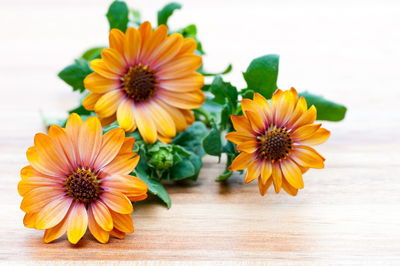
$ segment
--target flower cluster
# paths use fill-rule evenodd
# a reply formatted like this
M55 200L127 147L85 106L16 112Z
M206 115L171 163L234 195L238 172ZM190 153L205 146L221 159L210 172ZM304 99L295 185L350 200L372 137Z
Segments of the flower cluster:
M171 199L161 183L166 180L196 182L202 167L202 159L205 154L220 157L226 153L226 170L215 180L226 182L233 172L247 170L244 179L245 184L258 178L260 194L264 195L272 183L277 194L282 189L294 196L304 187L303 174L310 168L323 168L325 159L310 146L321 144L329 138L330 132L322 127L316 120L340 121L345 117L346 107L307 92L299 93L293 88L282 92L277 86L279 55L267 55L254 59L243 74L248 87L240 89L223 80L222 76L233 68L230 64L226 70L216 74L205 72L202 63L203 47L197 36L197 28L193 24L172 32L168 27L168 20L174 10L182 8L178 3L168 4L158 12L158 26L154 28L148 21L141 23L139 11L130 12L126 4L120 1L113 1L106 16L110 24L109 46L89 49L71 65L61 71L58 76L83 96L79 106L69 111L69 118L51 121L44 119L49 128L48 134L37 133L34 138L34 145L27 150L28 165L21 170L21 180L18 185L18 191L22 198L21 209L26 213L23 222L26 227L44 230L44 242L51 242L66 234L69 241L75 245L88 230L101 243L108 243L110 235L119 238L133 232L132 211L132 202L145 200L148 192L160 198L170 208ZM214 77L211 83L205 83L205 76Z

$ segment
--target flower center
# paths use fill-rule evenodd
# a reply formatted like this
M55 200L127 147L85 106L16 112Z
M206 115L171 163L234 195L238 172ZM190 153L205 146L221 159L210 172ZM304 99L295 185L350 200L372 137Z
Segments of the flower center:
M264 135L259 136L259 149L261 156L272 161L280 160L285 158L289 155L292 148L293 142L285 128L275 129L267 131Z
M90 170L81 169L77 169L77 170L67 177L64 183L67 194L71 197L75 199L75 201L85 203L89 203L94 201L98 198L102 191L99 180L98 180L96 175Z
M153 96L157 88L157 82L155 74L155 71L149 69L148 66L143 66L142 64L138 64L138 65L130 67L128 72L124 75L122 79L123 83L123 88L127 95L136 101L145 101Z

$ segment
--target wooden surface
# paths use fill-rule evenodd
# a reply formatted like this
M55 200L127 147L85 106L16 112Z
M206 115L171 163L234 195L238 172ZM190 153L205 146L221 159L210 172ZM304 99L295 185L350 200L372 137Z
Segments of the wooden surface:
M274 263L330 263L334 264L351 263L400 263L400 142L398 138L400 130L399 98L400 94L400 22L399 1L262 1L225 1L184 1L184 10L177 12L170 24L177 26L197 22L202 41L208 54L204 59L205 67L210 70L220 70L229 62L234 63L234 72L226 77L237 85L244 85L241 74L252 58L268 53L281 53L279 87L285 89L294 86L300 91L308 90L344 104L349 108L345 122L324 124L332 133L331 139L317 149L327 158L325 170L311 170L304 176L305 188L295 198L283 193L276 195L270 190L265 197L259 197L257 183L245 185L242 177L236 175L225 185L213 181L223 168L214 157L206 157L198 182L190 186L167 186L173 202L169 211L156 201L135 205L134 219L135 233L122 240L112 239L108 245L99 244L89 234L75 247L64 239L51 244L44 244L42 240L43 232L26 228L22 224L23 213L19 208L21 199L16 190L20 168L27 164L25 151L33 142L34 133L44 130L41 123L40 111L50 114L59 114L75 105L78 98L55 74L86 48L106 43L108 27L104 15L110 2L70 0L57 1L43 0L30 1L26 0L10 1L0 0L0 124L0 259L5 260L215 260L260 261ZM143 10L143 16L155 22L155 11L166 1L129 1L129 5Z

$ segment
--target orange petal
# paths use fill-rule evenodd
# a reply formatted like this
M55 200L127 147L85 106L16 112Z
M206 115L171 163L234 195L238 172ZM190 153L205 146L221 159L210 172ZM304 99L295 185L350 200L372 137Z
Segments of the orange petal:
M102 179L103 186L113 191L117 191L122 193L128 196L128 197L141 196L147 193L147 185L142 180L137 177L129 175L115 175L111 176L108 176L104 179Z
M254 99L253 101L259 108L264 114L264 116L268 124L271 123L272 119L272 110L269 103L261 94L257 93L255 93L253 99Z
M258 114L255 112L248 110L246 110L245 113L249 120L251 126L254 131L260 133L264 133L267 126L267 124L265 120Z
M124 97L124 93L120 90L114 90L105 94L99 99L95 105L95 111L98 116L103 117L109 117L116 113L117 109L119 105L122 101Z
M88 223L88 217L86 209L84 204L82 203L73 203L75 204L71 207L71 211L68 218L67 233L68 240L73 244L75 244L82 238L85 233L87 229Z
M301 171L293 161L289 159L286 159L281 162L280 166L284 177L293 188L299 189L304 188L304 185Z
M246 98L242 100L241 103L242 112L247 116L246 111L250 111L253 112L263 120L265 124L268 124L271 119L265 113L262 107L255 102L257 101L253 101L249 99ZM254 98L255 98L258 100L260 100L255 94Z
M300 97L300 99L298 100L293 112L291 115L291 117L288 122L288 128L292 128L293 125L304 112L307 111L307 104L305 99L303 98L305 97Z
M248 183L259 177L261 175L262 161L260 160L253 160L249 165L247 169L247 172L245 178L245 183Z
M36 215L37 217L38 212L32 212L30 213L26 213L23 219L23 222L24 226L30 228L35 229L36 219Z
M119 192L111 191L106 191L102 193L101 198L104 203L112 210L119 213L124 214L129 214L134 211L131 203L129 199L123 194Z
M114 28L110 30L109 37L109 42L110 48L117 50L120 54L124 54L124 33L123 33L118 29Z
M135 142L135 138L133 137L126 137L124 140L124 142L118 154L121 155L121 154L132 153Z
M302 140L307 138L314 134L321 126L321 124L308 124L295 129L291 134L291 138L296 141L298 140Z
M153 121L156 127L158 132L162 135L167 137L172 138L176 135L176 128L174 123L172 119L168 113L160 106L158 105L154 102L147 102L143 104L145 105L145 107L149 112L153 119Z
M157 94L161 99L169 104L178 108L185 109L194 109L198 108L203 104L205 100L205 96L203 92L204 91L199 90L183 93L178 93L167 90L160 88L159 88L157 92Z
M72 113L69 117L66 123L66 127L65 129L74 147L75 158L77 162L80 162L80 157L78 145L79 134L81 127L83 123L81 118L80 117L80 116L75 113Z
M112 72L119 75L123 75L126 71L127 65L124 58L123 57L117 50L111 49L103 49L101 53L101 56L108 69Z
M68 220L69 213L68 212L60 223L59 223L55 226L51 228L45 230L44 237L44 241L45 243L49 243L59 238L64 235L67 230Z
M160 65L161 66L173 58L179 51L183 43L183 39L182 35L178 33L174 33L166 38L158 47L157 46L147 60L149 60L149 64L153 69L157 69Z
M94 72L90 74L84 79L84 85L86 89L90 91L95 93L100 94L106 93L117 89L121 87L122 85L120 80L118 80L106 78L95 72ZM88 103L87 101L86 104Z
M176 79L162 80L160 82L159 86L164 89L171 91L178 92L186 92L198 90L202 88L204 84L204 77L200 73L194 72L184 77Z
M236 131L243 132L247 132L253 135L255 134L251 126L249 121L245 116L231 115L231 119L233 126Z
M115 159L108 164L103 168L103 172L112 175L126 175L132 172L135 168L138 162L139 162L140 156L134 156L137 154L133 153L126 153L128 154L124 154L116 156Z
M90 67L97 73L105 78L119 81L121 75L117 73L112 72L107 66L104 60L102 59L95 59L90 62Z
M63 181L60 179L56 179L52 177L46 176L42 175L44 176L34 176L25 178L21 180L18 184L18 193L22 196L23 196L28 192L34 189L41 187L45 187L54 188L58 186L60 187L63 185Z
M122 232L115 228L114 227L112 231L110 231L110 233L111 235L119 239L124 239L126 234Z
M236 148L239 152L240 151L248 153L253 153L257 151L259 145L258 144L255 140L251 140L249 141L243 142L238 145L237 146Z
M101 243L107 243L109 240L109 232L106 231L100 227L97 223L95 219L95 215L93 214L92 209L89 208L88 213L88 227L92 235Z
M287 179L283 179L282 186L283 189L289 194L293 196L296 196L298 192L298 189L295 188L290 185L286 180Z
M46 165L50 169L54 171L63 173L63 174L67 175L71 172L72 168L67 159L64 152L63 152L62 148L55 144L50 137L42 133L37 133L34 139L35 149L40 158Z
M151 22L145 21L139 26L138 30L141 35L141 39L142 41L141 46L143 46L145 42L147 42L150 37L151 37L152 33L152 27L150 23Z
M188 125L192 125L193 121L194 123L195 118L193 112L191 110L181 109L180 110L180 111L183 115L185 118L186 122Z
M253 153L248 153L242 152L235 158L229 168L230 171L235 171L242 170L246 169L251 162L256 159L256 155Z
M83 124L80 132L79 139L79 154L80 152L82 166L86 168L86 169L91 168L92 164L96 158L100 150L101 145L102 141L102 128L99 119L96 117L89 117Z
M166 63L162 66L157 74L160 80L164 80L181 78L186 76L197 70L202 64L202 60L201 56L188 54L184 54L186 55L181 55L173 59Z
M317 113L316 109L314 105L311 106L311 107L300 116L296 122L294 122L292 128L294 129L302 126L307 124L311 124L315 122Z
M132 27L131 27L126 30L124 41L124 54L127 61L129 65L135 65L140 52L142 39L141 40L141 35L138 30Z
M154 101L156 104L161 106L171 117L172 118L175 125L176 129L177 132L181 132L185 130L188 124L187 124L185 116L182 113L179 109L168 104L163 101L156 98L155 97Z
M92 93L89 93L83 101L82 104L84 107L86 109L90 111L94 111L95 104L96 104L99 99L99 98L103 95L99 93L95 93L91 92Z
M278 193L280 192L282 184L282 172L280 167L279 162L276 162L272 164L272 176L275 192Z
M254 136L246 132L230 132L224 137L227 139L232 142L236 144L239 144L245 142L254 141Z
M71 167L70 169L76 169L78 161L77 160L74 144L69 137L65 129L62 128L57 125L52 125L49 129L49 135L50 137L53 141L65 155Z
M114 114L108 117L99 117L100 122L103 128L104 127L105 127L111 124L116 121L116 115L114 112Z
M185 38L182 46L180 50L178 55L187 54L192 54L196 51L197 47L197 42L192 38Z
M48 229L55 226L63 220L67 213L70 207L72 202L72 198L68 197L61 197L54 200L48 204L43 207L39 212L36 219L36 229Z
M105 165L109 163L116 157L120 150L124 141L125 137L125 132L120 128L116 128L109 131L105 134L104 134L100 150L96 159L93 165L94 170L95 169L100 169L104 167Z
M272 178L269 178L264 185L261 177L259 177L258 180L259 189L261 196L264 196L266 193L271 184L272 184L273 180Z
M63 172L49 161L45 160L39 156L39 155L35 147L29 147L26 153L27 158L29 162L35 170L44 174L50 176L61 178L65 176Z
M127 132L131 132L135 130L137 128L135 120L133 111L134 106L133 108L134 103L132 99L125 98L118 107L117 112L117 118L119 126L125 130Z
M162 41L164 41L167 36L168 32L168 28L164 25L160 25L150 36L148 39L144 39L143 47L140 53L141 60L145 65L149 64L149 59L154 50L160 45Z
M64 194L64 189L56 189L49 187L40 187L30 191L25 194L20 206L21 210L22 210L27 213L36 212L40 210L46 205L50 202L55 200L57 198Z
M113 226L113 220L111 216L110 212L108 208L103 202L99 200L89 205L89 213L92 213L96 222L103 230L108 231L112 230Z
M130 214L122 214L112 211L111 212L116 230L118 230L125 233L132 233L134 232L134 228L132 218Z
M329 131L324 128L320 128L310 136L306 138L297 140L298 143L304 145L318 145L324 143L330 136L330 131Z
M265 184L266 184L267 180L271 177L272 173L272 165L270 161L268 160L264 160L262 166L261 171L262 183Z
M153 121L150 116L149 112L144 108L143 104L134 104L134 110L135 120L140 133L142 137L145 142L151 144L156 142L157 138L157 130L155 125Z
M295 162L301 166L306 167L321 169L324 168L324 160L325 160L319 153L309 146L295 145L291 155L290 158L295 161Z

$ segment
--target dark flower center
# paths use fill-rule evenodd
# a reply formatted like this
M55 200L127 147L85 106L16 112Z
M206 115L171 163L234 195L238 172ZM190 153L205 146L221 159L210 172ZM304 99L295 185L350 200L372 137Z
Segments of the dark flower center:
M153 96L157 88L157 82L155 74L155 71L149 69L148 66L144 66L140 64L130 67L128 72L124 75L122 79L123 83L123 88L127 95L133 99L138 102L147 100Z
M289 155L291 150L293 146L293 142L291 138L289 133L284 128L271 130L262 135L258 137L259 141L259 151L261 156L272 161L280 160L285 158Z
M67 177L64 183L67 194L71 197L75 199L75 201L85 203L89 203L94 201L98 199L102 191L99 180L97 179L97 175L90 170L81 169L77 169L77 170Z

